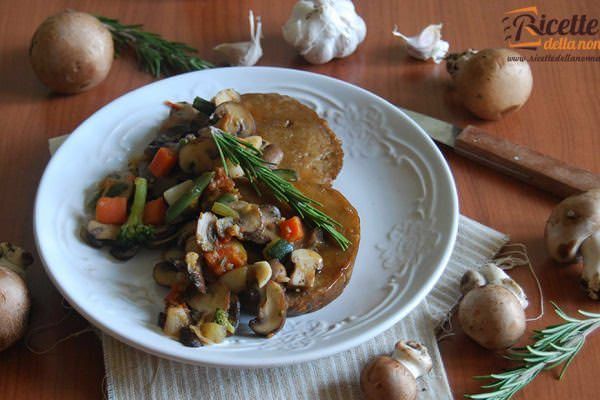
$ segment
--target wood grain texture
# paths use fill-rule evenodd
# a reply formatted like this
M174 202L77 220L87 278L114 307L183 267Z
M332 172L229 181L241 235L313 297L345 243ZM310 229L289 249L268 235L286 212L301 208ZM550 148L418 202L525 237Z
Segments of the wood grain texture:
M513 177L527 184L534 186L555 195L560 199L596 188L600 188L600 176L572 166L566 163L528 148L511 142L499 136L490 135L484 130L468 124L459 134L456 138L454 148L457 154L461 155L473 160L479 164L487 166L499 172Z
M600 123L600 70L597 63L532 63L534 86L532 97L520 111L493 123L476 120L455 103L444 66L410 60L391 31L394 24L410 35L429 23L444 22L444 36L455 50L503 46L502 13L507 10L528 5L516 0L488 2L457 0L451 2L439 0L356 0L357 8L367 21L368 36L355 55L320 66L309 66L284 43L279 30L289 14L293 1L185 0L106 0L102 1L24 0L0 2L0 210L0 239L13 241L34 249L31 218L36 187L48 159L47 138L69 132L100 107L127 92L153 80L139 71L127 55L116 60L106 81L89 92L73 96L52 96L35 78L26 58L28 45L35 28L47 16L67 7L119 18L128 23L142 22L151 30L198 47L202 55L214 60L213 46L222 42L244 40L248 37L246 22L248 7L264 18L264 56L259 65L292 67L330 75L368 89L401 106L461 125L474 124L494 134L595 173L600 173L600 135L596 132ZM571 313L580 308L600 312L600 303L591 302L577 285L581 266L558 267L549 260L542 241L543 226L556 200L551 196L446 151L458 187L462 213L511 235L514 241L526 243L547 299L555 300ZM34 355L20 344L0 354L0 399L101 399L103 374L102 354L99 342L93 334L85 334L62 344L46 355ZM593 335L562 381L556 381L553 373L544 373L515 399L595 399L600 391L600 380L595 377L600 366L600 335ZM460 332L442 343L442 353L456 398L479 387L470 377L498 370L508 364L499 357L476 346ZM33 327L57 321L67 312L38 262L31 267L28 279L34 294ZM535 3L547 15L568 16L577 12L600 17L600 3L592 0L548 0ZM80 317L72 316L64 324L35 336L33 342L42 347L86 325ZM524 269L512 273L532 297L531 315L538 313L533 281ZM550 311L542 320L528 324L530 330L558 321Z

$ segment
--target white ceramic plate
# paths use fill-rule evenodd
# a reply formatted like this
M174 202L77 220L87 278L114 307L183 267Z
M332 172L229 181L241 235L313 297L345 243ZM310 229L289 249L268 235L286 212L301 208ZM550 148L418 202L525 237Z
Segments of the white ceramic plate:
M195 364L234 367L263 367L289 364L325 357L358 345L397 323L420 302L431 289L443 271L453 247L457 230L458 210L456 190L447 164L434 144L416 124L390 103L360 88L325 76L288 69L252 67L217 69L190 73L159 81L122 96L101 109L80 125L52 158L41 180L35 206L35 234L39 253L50 277L66 299L87 319L106 333L130 345L158 356ZM328 121L343 143L345 153L344 166L334 185L351 201L360 214L362 238L351 282L339 298L320 311L288 320L283 330L271 339L236 335L221 345L190 349L162 334L156 323L166 290L153 283L152 268L159 253L146 251L125 263L117 262L105 252L87 246L79 239L78 230L84 218L84 193L108 172L122 168L130 156L141 151L168 112L162 101L192 100L196 95L208 98L221 89L231 87L241 92L276 92L293 96L313 108Z

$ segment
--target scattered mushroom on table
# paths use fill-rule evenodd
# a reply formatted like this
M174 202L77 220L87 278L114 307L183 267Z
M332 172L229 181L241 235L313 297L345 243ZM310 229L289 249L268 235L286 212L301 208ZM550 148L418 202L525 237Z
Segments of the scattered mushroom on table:
M503 349L512 345L521 338L525 331L526 321L524 309L528 306L527 298L521 287L501 269L490 262L478 271L467 271L461 280L461 291L464 296L459 303L458 312L459 323L466 334L480 345L488 349Z
M390 356L377 356L363 368L360 379L360 387L367 400L381 400L386 399L413 400L417 399L417 379L431 370L433 365L432 360L426 347L414 341L398 341L393 352Z
M581 255L584 267L582 273L582 283L590 298L600 300L600 189L594 189L587 192L569 197L557 205L548 219L545 230L545 239L547 248L552 258L560 263L567 263L575 261Z

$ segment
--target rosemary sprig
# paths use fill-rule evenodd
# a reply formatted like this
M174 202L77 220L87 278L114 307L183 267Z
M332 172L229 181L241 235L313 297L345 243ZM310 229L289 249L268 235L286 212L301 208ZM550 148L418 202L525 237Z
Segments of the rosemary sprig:
M310 220L316 226L322 229L330 235L344 251L352 244L344 235L337 230L341 224L320 210L314 207L322 205L305 195L289 182L268 167L268 163L262 159L261 151L229 134L216 128L212 128L211 132L226 171L228 174L226 159L232 163L240 166L251 183L258 189L255 183L260 182L268 188L278 200L288 204L303 218Z
M118 55L123 48L130 47L135 52L140 68L156 77L173 75L179 73L215 67L209 62L201 59L193 54L197 52L197 50L183 43L168 41L158 34L143 30L142 24L128 25L120 23L117 19L113 19L102 16L96 16L110 31L115 45L115 50Z
M567 316L555 303L551 304L559 317L566 322L550 326L542 330L534 331L532 338L536 341L532 345L511 350L506 357L511 360L521 362L522 366L500 373L476 377L474 379L495 380L490 384L482 386L483 389L490 389L489 392L471 395L465 395L466 398L481 400L507 400L533 380L541 371L552 369L562 364L562 368L559 376L561 380L567 368L583 346L586 338L591 332L600 327L600 314L578 310L587 319L579 319Z

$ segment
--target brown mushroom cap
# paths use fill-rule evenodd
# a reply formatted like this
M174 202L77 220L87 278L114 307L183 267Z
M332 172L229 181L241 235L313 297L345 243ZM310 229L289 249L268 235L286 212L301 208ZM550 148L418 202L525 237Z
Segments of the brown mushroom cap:
M528 99L533 85L533 80L530 68L528 63L512 57L521 57L519 53L508 49L486 49L474 53L467 53L468 59L463 63L457 62L458 70L454 71L453 75L456 85L457 93L465 107L482 119L497 120L510 111L519 109Z
M417 393L417 388L416 381L413 375L403 364L389 356L378 356L363 368L361 375L360 382L361 389L367 400L382 400L386 399L403 400L412 400L416 399Z
M546 224L545 231L545 239L547 248L552 258L560 262L571 262L576 258L580 250L581 244L588 238L596 232L600 230L600 189L594 189L582 194L572 196L564 200L555 207Z
M111 32L95 17L86 13L70 10L66 10L58 14L50 17L41 24L33 36L30 48L30 58L31 64L37 76L47 86L58 93L77 93L91 88L102 82L109 72L114 56L114 47Z
M514 344L525 333L526 321L525 314L519 299L509 290L500 285L489 284L482 287L477 287L467 292L459 304L458 313L459 322L464 332L483 347L490 349L504 349Z

